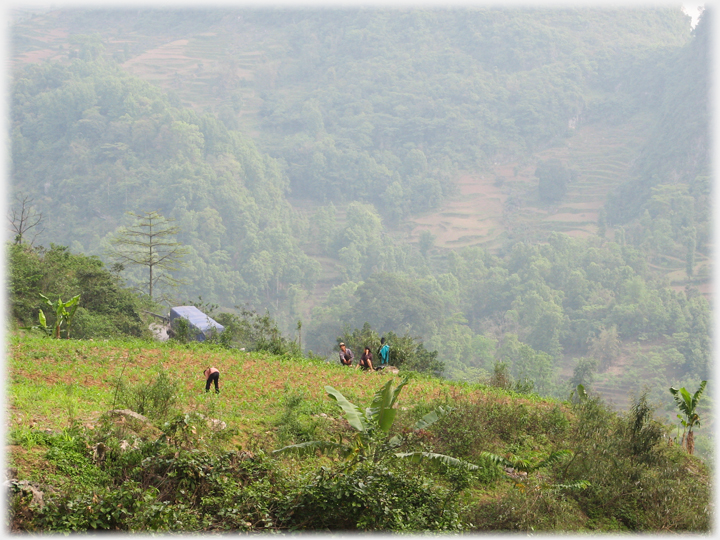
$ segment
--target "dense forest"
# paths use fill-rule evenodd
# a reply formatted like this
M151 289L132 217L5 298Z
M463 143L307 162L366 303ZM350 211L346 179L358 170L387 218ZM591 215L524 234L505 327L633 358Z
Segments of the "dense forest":
M624 405L643 379L671 410L664 387L710 377L709 247L708 16L692 30L685 15L675 9L577 9L319 10L278 8L249 10L68 10L18 13L13 32L11 191L15 208L24 199L45 227L35 240L54 258L62 246L74 254L94 257L112 267L112 243L134 222L129 212L157 211L178 225L176 241L188 250L173 277L181 284L148 300L165 304L210 303L228 319L251 312L270 315L287 336L302 328L302 348L327 356L342 337L367 331L411 340L436 354L435 371L452 380L483 381L501 367L542 394L563 397L580 382ZM491 178L504 203L496 234L459 247L440 241L438 229L415 230L414 218L443 214L445 206L462 196L457 180L463 175ZM552 157L555 149L580 143L579 135L607 129L620 143L627 126L644 127L625 168L608 158L593 167L618 171L602 178L578 160ZM597 219L572 229L549 226L540 218L572 204L596 204ZM118 283L149 293L143 266L116 266ZM536 171L526 183L497 173L503 165ZM179 47L162 68L165 43ZM27 309L19 321L27 326L35 315ZM44 283L44 294L61 294L51 283ZM582 186L600 186L601 195L590 195Z

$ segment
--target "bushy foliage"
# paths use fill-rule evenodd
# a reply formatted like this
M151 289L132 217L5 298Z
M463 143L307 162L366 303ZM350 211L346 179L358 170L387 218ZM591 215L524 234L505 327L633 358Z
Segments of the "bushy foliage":
M240 314L224 312L212 315L225 329L218 339L230 345L243 348L249 351L264 351L277 355L299 356L301 352L298 343L283 335L276 322L267 312L263 315L258 314L255 310L241 309Z
M322 531L395 531L399 532L436 531L462 531L468 526L461 521L457 504L449 490L436 487L423 475L404 467L366 462L348 471L323 467L305 478L297 488L289 493L281 506L280 521L291 530Z
M149 374L147 380L142 381L132 384L123 379L119 380L117 386L117 405L122 408L127 408L158 422L164 421L175 412L179 401L179 395L180 388L178 382L172 378L168 372L160 365L155 369L155 373Z
M560 449L571 425L571 420L567 411L558 405L547 411L541 411L527 403L515 399L506 401L502 400L493 400L461 401L454 403L452 411L432 429L438 445L438 451L471 460L482 459L482 452L498 453L503 449L509 448L516 454L526 454L532 451L539 443Z
M443 363L437 359L438 351L428 351L420 338L413 337L407 334L400 336L390 330L383 336L390 348L390 356L389 365L405 370L428 373L440 377L445 369ZM351 331L347 329L336 339L337 343L344 342L352 350L358 362L365 347L369 347L373 355L373 364L376 368L380 363L380 357L378 352L381 346L380 340L381 336L366 322L361 329L356 328Z
M688 455L677 445L671 445L664 430L652 417L652 410L642 394L635 401L626 417L618 417L595 397L580 401L575 408L578 419L568 436L568 444L575 452L575 458L563 468L561 479L570 480L585 479L591 483L587 489L572 495L591 520L613 520L624 530L659 530L666 529L694 531L706 530L710 525L709 472L704 464Z
M68 247L53 245L48 249L21 244L8 246L9 286L10 290L9 307L13 319L24 326L36 325L38 311L44 305L40 293L54 299L59 296L65 298L80 294L80 300L72 322L72 338L111 337L124 335L139 336L143 334L143 325L139 313L143 306L141 300L129 290L124 288L118 278L110 272L98 258L71 253ZM55 314L45 308L48 326L53 326Z
M227 435L213 435L207 417L196 412L179 415L164 424L162 436L140 437L128 423L105 421L90 430L76 425L57 434L20 427L10 431L10 442L42 454L53 473L47 477L54 489L44 489L43 505L35 504L33 492L17 481L11 483L10 518L15 531L46 532L127 531L135 532L306 531L428 531L617 532L666 530L700 532L709 530L710 482L707 466L677 446L668 446L665 428L654 419L646 397L641 395L625 415L616 415L596 398L583 396L573 406L521 400L518 396L498 389L478 394L475 399L446 397L441 406L445 413L424 429L407 429L406 420L423 417L416 426L436 417L427 414L435 404L423 403L397 417L402 424L384 434L384 439L400 436L416 451L374 460L372 451L363 459L348 458L335 462L306 455L310 465L269 459L260 448L251 452L231 449ZM287 392L285 412L278 418L278 426L296 427L323 407L305 401L301 392ZM478 468L471 470L435 460L429 462L406 459L414 455L440 456L435 451L452 452ZM348 437L348 428L338 424L329 438ZM302 445L302 431L285 434Z

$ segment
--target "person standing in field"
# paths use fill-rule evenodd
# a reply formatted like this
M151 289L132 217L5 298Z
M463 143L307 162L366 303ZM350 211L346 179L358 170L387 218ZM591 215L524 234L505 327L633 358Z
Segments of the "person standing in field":
M354 354L350 349L346 347L345 343L341 342L339 345L340 347L340 351L339 355L340 359L342 365L348 366L352 366L352 361L354 358Z
M389 345L385 341L385 337L381 337L381 346L378 352L378 356L380 357L380 367L384 367L389 364L390 350Z
M210 386L214 381L215 389L215 393L219 393L219 370L214 367L208 367L204 372L206 379L206 387L205 389L206 393L209 392Z

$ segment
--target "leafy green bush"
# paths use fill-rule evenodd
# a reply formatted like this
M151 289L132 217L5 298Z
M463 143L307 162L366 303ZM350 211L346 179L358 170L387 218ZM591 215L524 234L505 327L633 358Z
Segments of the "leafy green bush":
M455 400L451 403L452 411L431 429L439 444L440 451L475 461L481 458L482 452L491 452L500 453L512 447L516 453L531 449L542 439L545 445L558 446L562 444L570 426L570 422L566 414L557 406L545 412L516 400L505 402L498 400L476 401ZM496 478L493 473L487 479Z
M578 505L563 489L549 489L539 480L534 480L521 488L513 487L502 496L483 502L469 512L467 519L474 524L474 530L486 531L563 532L582 530L587 520Z
M177 381L173 380L163 367L159 366L155 377L151 381L128 385L122 378L118 384L118 404L122 407L127 408L154 420L165 421L174 411L178 398L179 386Z
M307 408L305 405L306 395L302 390L290 391L286 386L286 391L283 397L283 402L284 410L276 421L278 441L283 444L312 441L316 436L316 432L319 425L318 420L310 419L306 413L304 419L301 417Z
M10 310L14 319L24 327L36 323L38 310L45 305L41 300L40 293L52 298L58 297L69 298L79 294L80 298L72 326L72 336L77 338L106 337L123 335L142 336L144 329L139 313L141 302L132 292L122 287L117 277L107 270L97 257L71 253L67 247L51 244L50 250L40 246L34 247L22 244L8 246L9 254ZM55 325L55 314L47 312L48 327Z
M647 403L644 395L635 400L629 413L620 418L597 398L582 399L575 407L578 418L568 436L568 442L576 456L564 467L560 475L562 481L588 480L591 484L587 489L573 494L583 512L592 519L606 520L612 518L617 522L619 527L629 530L681 530L697 532L708 531L710 524L710 477L706 465L690 456L676 445L670 446L664 430L652 419L652 410Z
M255 310L242 309L239 315L232 313L219 313L212 316L226 328L218 338L222 344L228 346L232 345L245 348L250 351L264 351L277 355L299 356L302 354L298 343L283 336L274 319L267 313L261 317Z
M334 530L390 531L460 531L464 528L453 492L440 487L432 482L420 470L390 465L381 465L365 462L350 470L322 468L306 477L280 504L278 518L281 525L292 530L313 530L317 531Z

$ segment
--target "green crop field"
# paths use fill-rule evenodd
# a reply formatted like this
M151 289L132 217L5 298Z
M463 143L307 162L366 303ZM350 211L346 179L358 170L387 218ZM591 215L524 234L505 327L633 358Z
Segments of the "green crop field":
M164 531L385 529L494 530L539 531L708 530L708 480L705 465L665 441L670 427L609 412L598 401L560 402L486 386L450 382L414 374L398 397L391 435L413 441L417 456L454 455L467 465L433 467L407 464L385 452L374 459L359 459L381 439L355 437L338 404L322 390L329 384L362 410L384 384L398 385L402 377L386 372L369 373L320 360L223 349L217 346L129 341L71 341L15 334L9 339L8 381L8 464L15 480L11 530L34 532L100 530ZM108 410L128 407L128 396L139 396L138 389L173 389L163 399L172 405L168 411L149 408L147 425L129 417L108 416ZM307 445L308 437L361 444L346 458L312 452L275 455L272 451L289 444ZM647 440L638 452L650 452L654 461L638 470L635 453L625 454L625 430L632 425L645 425ZM220 369L221 394L205 393L202 370L209 365ZM439 405L442 413L432 427L412 430L411 425ZM404 488L380 487L373 478L391 480L396 474L405 481ZM615 494L612 505L602 505L594 498L608 489ZM444 509L428 523L422 516L435 502ZM308 511L309 499L322 506L323 512ZM395 512L403 512L400 520L386 518Z

